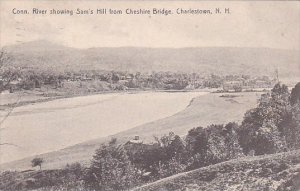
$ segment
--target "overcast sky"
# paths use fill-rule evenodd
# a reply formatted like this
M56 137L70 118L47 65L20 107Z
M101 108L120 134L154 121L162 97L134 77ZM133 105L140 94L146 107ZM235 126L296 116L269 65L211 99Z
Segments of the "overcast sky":
M300 1L295 1L289 2L283 1L243 2L239 1L227 2L213 1L215 2L159 2L155 1L147 2L146 1L140 2L129 1L125 2L83 1L47 1L42 2L34 1L11 1L6 0L0 1L1 5L1 34L0 45L2 46L41 39L64 45L78 48L101 47L113 47L128 46L151 47L222 47L227 46L236 47L264 47L300 50ZM125 15L120 16L114 15L59 15L16 15L12 14L12 8L23 9L27 9L31 11L33 7L43 9L89 9L106 8L123 9L130 8L137 9L141 8L146 9L159 8L163 8L175 10L178 8L189 9L187 8L201 9L230 8L231 14L229 15L179 15L175 14L167 16L162 15L158 16L151 16L145 15L141 16Z

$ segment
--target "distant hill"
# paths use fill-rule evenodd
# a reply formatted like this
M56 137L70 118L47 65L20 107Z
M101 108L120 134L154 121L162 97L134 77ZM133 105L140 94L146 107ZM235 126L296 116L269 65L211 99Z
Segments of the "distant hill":
M157 71L188 72L224 74L240 74L263 75L273 75L276 68L278 68L281 77L295 77L300 76L300 55L297 51L263 48L243 48L221 47L187 48L150 48L132 47L76 49L54 44L47 41L34 41L26 43L5 47L10 53L14 59L14 64L25 67L46 68L53 68L60 71L69 70L93 70L91 69L104 70L135 71L146 72Z
M290 152L254 157L246 157L208 166L188 172L182 173L156 181L155 182L132 190L134 191L165 191L194 190L217 191L259 191L263 190L276 191L300 191L300 150Z

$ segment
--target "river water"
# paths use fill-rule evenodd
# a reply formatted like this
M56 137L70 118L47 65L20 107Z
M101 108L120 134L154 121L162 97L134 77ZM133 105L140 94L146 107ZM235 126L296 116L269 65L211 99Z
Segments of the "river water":
M174 93L164 92L146 92L137 94L124 93L102 94L53 100L48 102L33 104L15 108L13 111L1 126L0 135L0 142L14 144L12 145L0 145L0 163L8 162L30 156L61 149L76 144L93 139L110 135L153 121L170 116L184 109L189 103L192 98L202 95L207 94L207 92L178 92ZM1 118L6 114L2 111Z

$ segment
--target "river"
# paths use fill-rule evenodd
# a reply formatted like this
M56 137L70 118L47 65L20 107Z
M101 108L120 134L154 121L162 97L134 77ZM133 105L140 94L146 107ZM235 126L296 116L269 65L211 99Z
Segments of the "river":
M8 162L39 154L57 150L89 140L114 134L143 124L170 116L184 109L189 103L192 98L209 93L207 92L178 92L174 93L166 92L145 92L141 93L122 93L102 94L61 99L46 102L23 106L15 108L1 126L0 135L0 142L10 144L0 145L0 163ZM1 118L6 114L2 111Z

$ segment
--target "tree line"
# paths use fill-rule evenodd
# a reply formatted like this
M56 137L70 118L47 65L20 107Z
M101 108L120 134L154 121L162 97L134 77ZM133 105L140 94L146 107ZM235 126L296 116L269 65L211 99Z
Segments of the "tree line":
M54 88L54 89L67 87L70 84L80 84L83 88L87 88L89 83L99 83L99 85L94 87L96 91L111 90L145 89L172 90L194 89L209 88L218 88L222 87L223 83L227 81L238 81L254 87L258 84L255 82L262 81L269 87L274 81L267 76L257 77L251 77L247 75L226 75L224 76L212 74L183 73L165 72L157 72L147 73L133 72L111 71L94 71L96 70L74 72L68 71L64 72L60 72L53 70L49 70L47 71L27 68L3 67L0 73L0 89L2 90L15 89L12 91L25 90L31 90L36 88L47 87Z
M225 81L238 81L248 86L256 86L258 82L262 82L266 85L270 85L275 81L267 76L255 77L251 77L248 75L224 75L206 74L192 73L170 72L154 72L149 73L118 71L90 70L70 71L72 70L61 71L55 70L55 68L44 70L36 68L18 67L13 64L14 60L9 56L5 50L0 50L0 91L9 90L12 92L20 90L30 90L43 87L58 89L57 88L65 89L69 84L73 84L72 89L80 88L87 89L92 86L93 91L103 91L107 90L112 91L116 90L141 89L175 90L209 88L220 88Z

